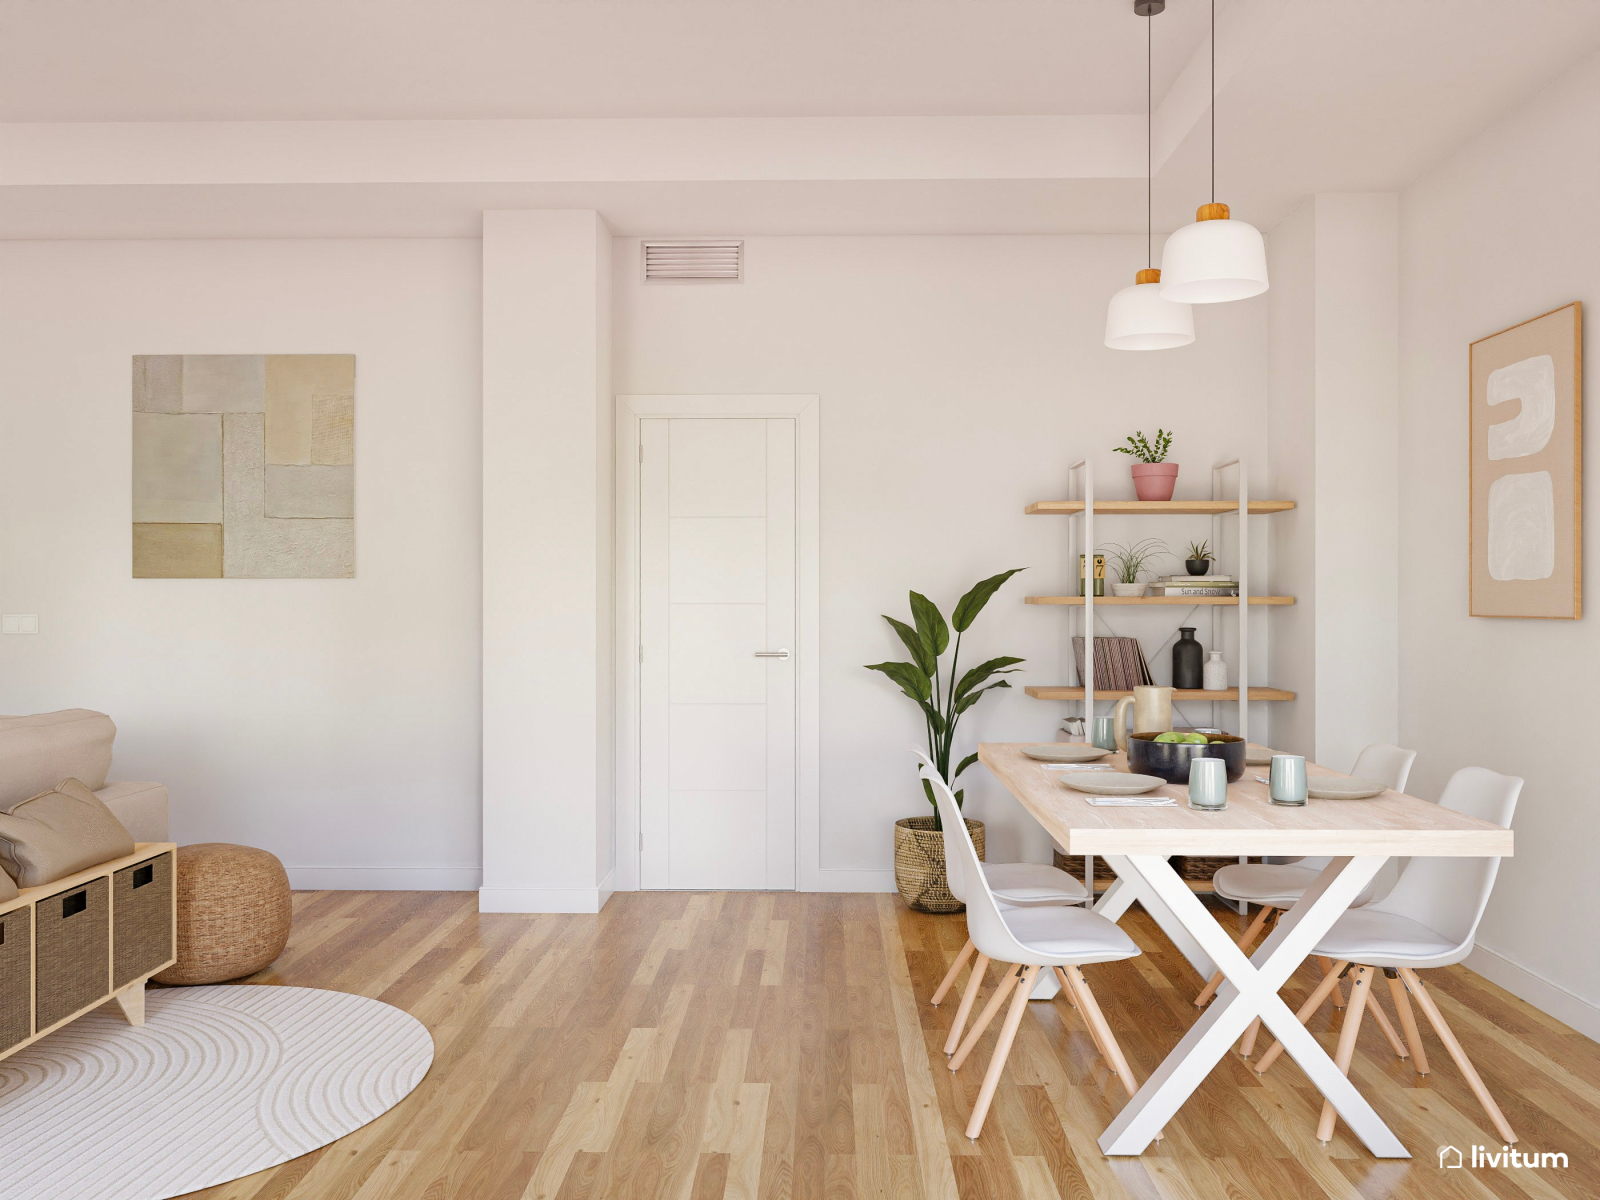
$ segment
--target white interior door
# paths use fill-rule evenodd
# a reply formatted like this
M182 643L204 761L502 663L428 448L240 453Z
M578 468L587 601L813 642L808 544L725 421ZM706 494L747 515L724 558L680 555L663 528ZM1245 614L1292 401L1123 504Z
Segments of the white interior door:
M796 725L796 435L794 418L672 418L641 420L640 513L640 767L642 887L656 889L792 889L795 885Z

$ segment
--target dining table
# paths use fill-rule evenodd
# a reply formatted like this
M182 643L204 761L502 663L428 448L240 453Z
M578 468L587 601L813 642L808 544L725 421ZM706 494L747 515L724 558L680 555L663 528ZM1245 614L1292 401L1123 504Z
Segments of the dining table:
M1264 767L1247 765L1241 778L1228 784L1226 808L1211 811L1187 806L1187 785L1164 784L1147 795L1174 797L1173 806L1102 806L1069 785L1076 772L1026 756L1024 743L983 743L978 758L1069 856L1100 856L1116 877L1094 903L1094 911L1117 921L1137 900L1204 981L1220 970L1224 980L1215 997L1102 1134L1098 1144L1106 1155L1140 1155L1257 1017L1269 1029L1370 1151L1379 1158L1409 1158L1406 1148L1279 995L1279 990L1390 857L1505 857L1513 854L1512 831L1390 789L1367 799L1310 800L1300 807L1271 802ZM1248 957L1168 860L1175 856L1327 857L1331 860L1304 894ZM1128 771L1125 754L1119 751L1101 760L1115 771ZM1307 762L1308 779L1342 773Z

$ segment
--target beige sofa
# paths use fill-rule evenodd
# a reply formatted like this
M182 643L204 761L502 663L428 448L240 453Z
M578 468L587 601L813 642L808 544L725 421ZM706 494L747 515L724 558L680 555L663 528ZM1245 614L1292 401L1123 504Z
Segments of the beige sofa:
M71 709L27 716L0 716L0 806L5 807L50 789L66 778L76 778L90 788L122 822L136 843L168 841L168 791L162 783L108 781L116 727L107 715L89 710Z

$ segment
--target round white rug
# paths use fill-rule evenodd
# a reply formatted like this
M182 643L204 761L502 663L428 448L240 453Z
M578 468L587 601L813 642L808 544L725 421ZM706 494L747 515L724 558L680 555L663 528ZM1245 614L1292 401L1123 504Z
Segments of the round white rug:
M366 997L310 988L236 985L149 990L143 1027L131 1027L115 1008L97 1010L0 1063L0 1200L162 1200L244 1176L307 1153L363 1126L394 1106L420 1083L432 1063L433 1042L426 1028L408 1013Z

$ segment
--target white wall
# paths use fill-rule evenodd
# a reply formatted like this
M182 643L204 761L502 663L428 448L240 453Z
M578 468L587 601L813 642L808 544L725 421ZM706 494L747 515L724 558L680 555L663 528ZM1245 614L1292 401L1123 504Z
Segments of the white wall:
M1600 126L1600 56L1592 56L1406 189L1402 196L1401 617L1401 733L1419 751L1413 791L1433 796L1455 768L1474 763L1527 779L1516 816L1516 856L1504 862L1472 966L1592 1035L1600 1038L1600 961L1592 915L1600 905L1600 783L1589 768L1596 721L1595 679L1600 675L1600 642L1593 614L1579 621L1493 619L1468 617L1468 343L1577 298L1592 323L1600 312L1600 239L1593 217L1600 176L1594 133ZM1585 556L1594 553L1595 540L1585 537Z
M612 857L611 628L612 503L609 302L611 236L596 212L580 210L486 212L483 245L483 776L484 884L479 905L486 911L598 911L608 897Z
M1026 698L1023 684L1066 682L1071 653L1063 610L1023 605L1025 594L1062 593L1069 587L1064 518L1023 515L1027 502L1064 496L1068 463L1085 452L1094 457L1103 495L1132 497L1126 458L1110 450L1134 429L1175 428L1180 495L1208 495L1210 464L1243 450L1256 461L1255 494L1264 490L1267 310L1264 299L1197 310L1198 342L1178 351L1137 354L1104 349L1105 302L1145 261L1142 237L758 238L747 242L747 282L741 285L644 285L639 281L638 242L619 238L614 255L615 389L620 393L816 393L821 397L822 866L878 870L891 885L893 819L925 811L905 746L921 739L920 716L893 686L861 666L903 654L879 613L905 617L907 589L923 590L948 612L968 585L1005 567L1028 567L996 596L970 633L963 661L1010 653L1029 660L1011 691L987 698L964 722L960 741L1049 739L1068 705ZM970 811L991 822L990 855L1049 860L1049 840L979 767L965 775ZM1205 518L1172 518L1169 523L1102 518L1099 543L1157 535L1181 552L1186 540L1210 535ZM1177 625L1176 616L1141 612L1112 616L1114 627L1159 642ZM1265 533L1252 552L1265 580ZM1170 672L1169 653L1154 663L1160 679ZM1198 723L1210 719L1207 706L1192 706ZM1199 621L1199 638L1209 646L1209 621Z
M1296 497L1298 508L1271 521L1276 585L1300 601L1276 625L1274 681L1301 696L1294 705L1274 706L1273 746L1346 771L1364 746L1398 737L1397 610L1398 210L1394 193L1326 193L1312 196L1269 233L1271 361L1270 472L1274 493Z
M231 841L261 846L282 857L298 887L475 887L479 868L479 391L478 244L470 240L0 243L0 608L40 615L39 635L0 637L0 710L16 714L78 705L108 711L119 724L114 776L166 781L172 794L172 832L178 842ZM352 580L159 580L130 578L130 373L133 354L345 352L357 355L356 577Z

